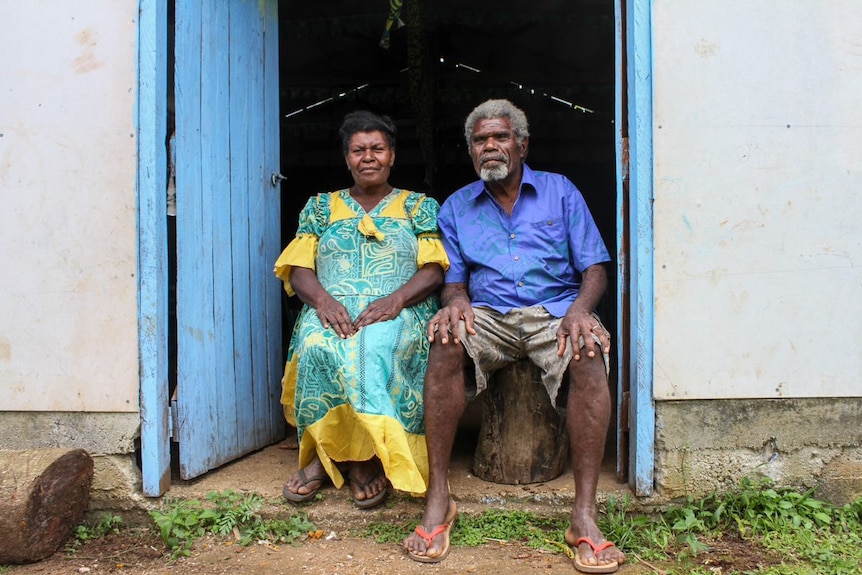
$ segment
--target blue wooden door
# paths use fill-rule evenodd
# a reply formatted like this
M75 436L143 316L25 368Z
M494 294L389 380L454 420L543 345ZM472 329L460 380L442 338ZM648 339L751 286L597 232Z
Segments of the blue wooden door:
M282 438L285 424L279 402L282 365L280 285L271 272L280 248L280 194L270 175L279 172L278 57L277 0L180 0L176 1L175 58L177 229L177 384L172 438L179 443L179 468L182 479L191 478Z

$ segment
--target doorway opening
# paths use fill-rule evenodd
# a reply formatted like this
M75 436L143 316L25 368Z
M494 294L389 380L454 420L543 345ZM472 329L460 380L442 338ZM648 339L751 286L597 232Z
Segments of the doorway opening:
M393 185L429 194L442 203L454 190L475 179L463 135L463 122L472 107L489 98L508 98L525 111L530 123L530 168L565 174L583 193L611 254L615 258L617 230L615 131L615 21L614 2L543 0L509 2L429 0L333 0L315 3L280 0L279 25L281 167L282 247L294 237L299 212L310 195L351 186L350 174L343 167L338 128L346 113L360 108L391 116L398 128L398 157L390 179ZM617 320L616 261L608 265L609 289L598 309L604 323L613 330ZM615 409L608 432L606 467L612 474L617 456L617 418ZM285 349L301 302L285 298ZM612 405L617 406L616 360L621 350L612 350L611 383ZM467 441L456 441L469 444L471 429L462 430Z

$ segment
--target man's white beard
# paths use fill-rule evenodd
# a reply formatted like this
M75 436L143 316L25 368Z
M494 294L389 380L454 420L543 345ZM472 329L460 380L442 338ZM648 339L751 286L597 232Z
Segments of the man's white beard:
M480 169L480 178L486 182L491 182L500 181L506 178L509 174L508 165L504 163L491 167L482 166Z

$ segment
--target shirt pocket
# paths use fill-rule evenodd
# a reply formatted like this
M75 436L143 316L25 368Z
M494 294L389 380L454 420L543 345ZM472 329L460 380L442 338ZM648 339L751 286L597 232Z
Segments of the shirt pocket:
M532 244L531 247L549 250L553 252L566 252L568 247L568 241L563 219L558 216L548 216L541 220L534 221L530 223L531 236L528 241Z

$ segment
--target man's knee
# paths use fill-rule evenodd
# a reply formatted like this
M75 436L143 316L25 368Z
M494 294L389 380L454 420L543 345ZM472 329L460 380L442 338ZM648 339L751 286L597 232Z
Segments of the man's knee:
M459 343L449 342L445 344L436 339L431 345L429 352L428 365L428 371L439 371L454 372L463 370L466 353L463 346Z
M608 390L609 380L604 360L600 354L595 357L582 357L578 360L572 360L569 365L569 373L570 385L571 389L586 390L593 392L600 392Z
M453 357L462 354L464 351L463 345L450 340L446 343L443 343L438 336L430 345L430 355L437 357Z

